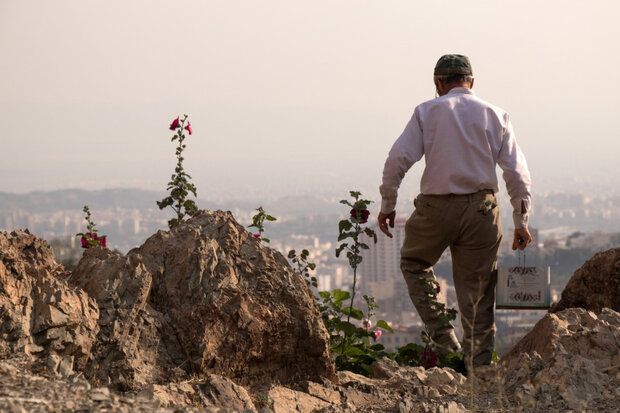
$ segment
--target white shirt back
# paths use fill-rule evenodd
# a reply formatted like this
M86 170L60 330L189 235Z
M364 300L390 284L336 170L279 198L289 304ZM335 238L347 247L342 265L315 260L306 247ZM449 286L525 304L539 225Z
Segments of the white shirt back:
M516 142L510 118L507 112L475 96L471 89L460 87L451 89L446 95L420 104L403 132L393 146L386 161L383 174L383 183L380 188L382 196L382 212L389 213L395 209L398 188L405 174L412 165L424 156L426 165L421 182L421 193L426 194L470 194L484 189L499 190L495 165L501 166L513 207L513 215L516 228L527 227L531 196L530 191L531 181L525 158Z

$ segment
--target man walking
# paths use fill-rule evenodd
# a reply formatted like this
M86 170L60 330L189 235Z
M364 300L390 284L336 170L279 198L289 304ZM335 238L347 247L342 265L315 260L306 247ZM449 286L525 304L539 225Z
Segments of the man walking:
M467 361L475 366L490 364L494 345L494 307L498 248L502 235L497 199L494 194L499 190L495 165L500 165L511 200L515 230L512 249L524 249L531 241L528 225L531 197L531 181L525 158L516 142L510 118L507 112L477 97L472 90L474 82L471 64L466 56L452 54L442 56L434 68L434 82L439 96L417 106L409 123L390 151L384 167L381 188L382 203L378 220L381 231L391 238L388 226L394 227L397 191L406 172L424 156L426 164L421 181L421 194L414 200L415 210L407 222L405 240L401 252L401 268L411 298L431 337L434 348L441 353L458 351L460 347L451 324L443 322L428 287L436 279L432 268L446 248L450 248L455 289L464 330L463 342Z

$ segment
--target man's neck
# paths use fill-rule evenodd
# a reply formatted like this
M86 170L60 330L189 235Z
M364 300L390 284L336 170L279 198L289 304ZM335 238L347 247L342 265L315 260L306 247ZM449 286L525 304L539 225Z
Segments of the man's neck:
M445 90L444 88L445 93L439 95L442 96L443 96L447 94L453 89L458 88L462 88L471 89L469 83L464 82L462 83L453 83L446 85Z

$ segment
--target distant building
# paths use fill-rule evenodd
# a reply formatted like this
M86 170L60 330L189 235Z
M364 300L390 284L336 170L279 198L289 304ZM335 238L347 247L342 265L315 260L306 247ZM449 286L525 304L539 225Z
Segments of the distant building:
M396 278L402 278L400 267L400 252L405 236L405 229L406 219L396 219L395 228L389 228L394 238L389 238L379 231L378 224L374 224L372 228L377 234L377 243L375 244L368 238L365 240L371 249L363 251L363 261L360 266L359 270L361 275L361 287L370 293L372 288L391 281Z

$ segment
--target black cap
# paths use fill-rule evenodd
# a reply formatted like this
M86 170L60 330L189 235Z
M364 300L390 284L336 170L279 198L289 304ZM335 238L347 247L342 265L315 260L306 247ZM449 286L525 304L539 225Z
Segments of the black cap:
M434 72L434 76L453 75L473 75L471 64L468 57L462 55L456 54L448 54L441 57L438 61L435 67Z

